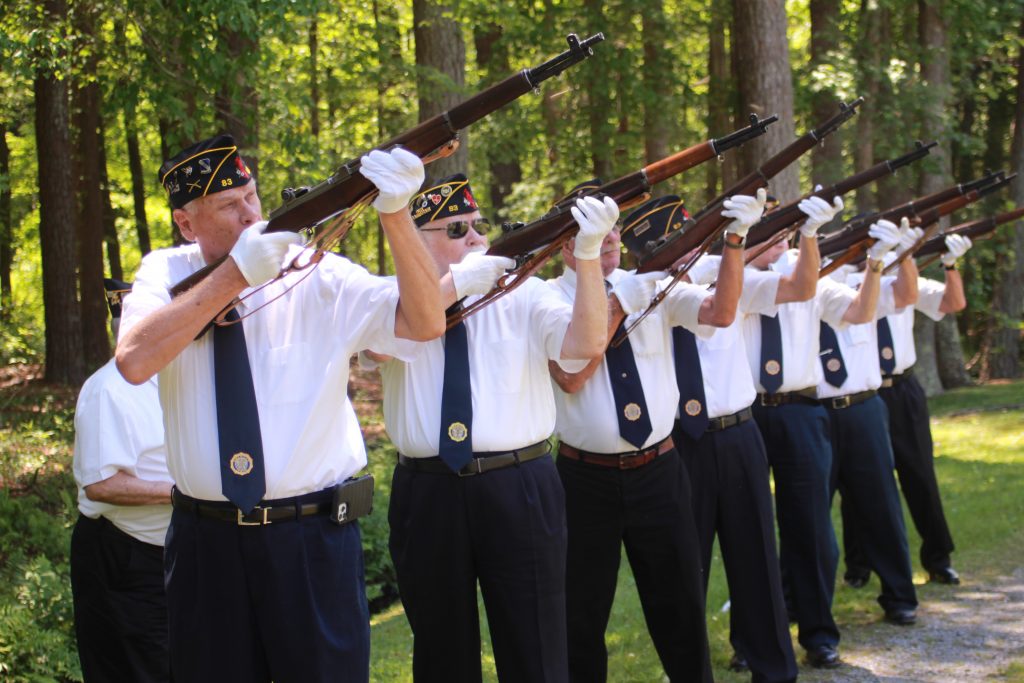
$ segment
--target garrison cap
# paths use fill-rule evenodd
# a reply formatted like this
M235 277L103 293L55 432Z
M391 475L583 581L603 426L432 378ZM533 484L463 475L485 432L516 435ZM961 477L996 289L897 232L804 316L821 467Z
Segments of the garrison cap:
M110 312L112 318L120 318L123 298L131 291L132 283L128 283L123 281L111 278L104 278L104 285L106 298Z
M181 208L193 200L218 192L246 185L252 180L251 172L239 154L233 136L224 134L201 141L183 150L163 163L159 171L160 182L167 192L172 206L176 209Z
M649 200L637 208L625 219L621 233L622 242L631 253L637 254L645 252L648 243L682 227L689 215L680 196L668 195Z
M553 208L565 205L579 197L592 194L604 184L600 178L594 178L578 184L572 188L553 204Z
M456 174L438 181L432 186L425 189L411 199L411 209L412 217L417 227L421 227L435 220L451 216L474 213L479 210L467 178L464 174Z

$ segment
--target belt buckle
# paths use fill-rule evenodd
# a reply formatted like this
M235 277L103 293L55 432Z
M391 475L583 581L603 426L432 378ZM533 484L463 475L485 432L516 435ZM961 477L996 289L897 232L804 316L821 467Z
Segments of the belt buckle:
M472 458L468 464L457 472L457 476L461 478L473 476L483 473L482 464L482 458Z
M272 523L268 518L268 514L271 507L264 507L256 506L252 511L260 511L262 514L262 520L251 522L245 520L246 515L239 509L237 509L237 525L242 526L258 526L267 525Z
M635 467L633 464L635 458L642 457L644 451L636 451L638 452L627 454L619 455L618 460L618 468L620 471L632 469Z
M833 408L838 409L846 408L850 407L851 403L851 395L845 395L840 397L836 397L832 399L832 404Z
M776 407L780 405L781 397L779 394L774 394L762 393L760 396L760 402L762 406L771 407Z

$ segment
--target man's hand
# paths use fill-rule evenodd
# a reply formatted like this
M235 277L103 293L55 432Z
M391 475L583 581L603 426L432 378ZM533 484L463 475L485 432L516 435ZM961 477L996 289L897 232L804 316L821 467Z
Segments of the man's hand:
M613 288L611 293L615 295L619 302L623 311L628 315L646 308L650 303L654 295L656 282L666 277L666 273L661 270L649 273L641 274L628 273L622 276Z
M945 267L954 267L958 259L962 257L971 247L972 243L969 237L955 234L945 236L946 252L942 254L941 261Z
M373 203L374 208L381 214L395 213L407 208L410 200L423 184L425 173L422 161L414 154L400 147L396 147L389 152L374 150L360 159L360 173L374 184L380 193Z
M497 280L505 271L515 268L516 263L513 259L499 256L489 256L481 252L469 252L461 262L450 266L451 276L457 299L476 294L484 294L491 290Z
M577 260L593 260L599 258L601 246L605 236L612 230L619 216L619 207L611 197L605 197L602 201L590 196L578 198L575 206L571 208L571 213L579 226L579 230L575 238L575 244L573 255Z
M735 219L726 227L726 232L741 237L745 237L750 227L761 219L767 195L765 188L759 188L755 197L744 195L734 195L723 202L722 216Z
M885 220L880 220L870 225L868 233L869 237L877 241L867 250L867 257L875 261L879 261L900 242L900 235L899 228L892 222Z
M809 238L815 237L819 228L828 223L845 207L841 197L837 195L831 205L821 198L812 196L799 202L798 209L808 216L799 229L802 236Z
M229 254L250 286L257 286L266 282L279 274L284 256L290 245L300 243L302 239L301 235L287 231L265 233L268 221L260 221L243 230Z
M900 225L900 239L899 246L902 253L914 247L924 234L924 230L918 227L911 228L907 217L902 217Z

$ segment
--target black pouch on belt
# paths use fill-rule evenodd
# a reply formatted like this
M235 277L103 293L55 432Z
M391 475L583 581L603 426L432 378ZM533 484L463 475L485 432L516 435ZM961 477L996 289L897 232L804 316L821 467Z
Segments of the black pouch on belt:
M343 525L358 518L366 516L372 512L374 484L374 479L372 475L365 475L357 478L348 479L335 487L330 515L330 520L336 524Z

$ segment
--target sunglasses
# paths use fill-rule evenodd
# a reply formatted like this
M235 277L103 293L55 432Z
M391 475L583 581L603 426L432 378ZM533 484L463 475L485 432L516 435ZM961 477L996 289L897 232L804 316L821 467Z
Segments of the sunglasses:
M469 221L457 221L449 223L443 226L428 228L420 228L421 231L436 231L445 230L448 238L453 239L459 239L465 236L471 226L479 235L485 235L489 230L491 226L490 221L484 217Z

